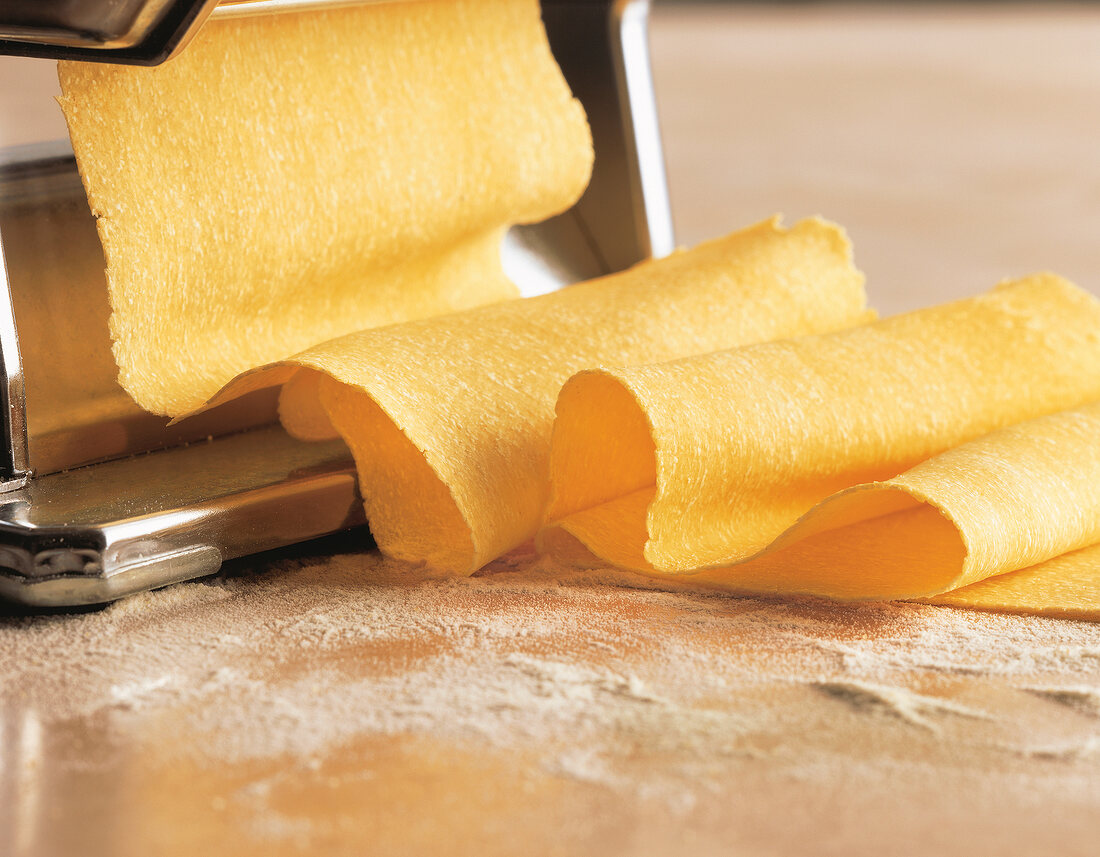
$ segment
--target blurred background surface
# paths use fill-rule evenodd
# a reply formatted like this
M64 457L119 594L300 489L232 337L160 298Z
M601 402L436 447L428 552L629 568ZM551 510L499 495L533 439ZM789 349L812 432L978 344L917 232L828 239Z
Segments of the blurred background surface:
M1042 269L1052 269L1095 291L1100 290L1100 119L1100 6L1095 4L1017 3L890 3L656 3L652 45L678 240L689 244L775 211L794 217L820 213L846 226L855 243L857 262L868 275L872 303L886 313L983 291L1000 279Z

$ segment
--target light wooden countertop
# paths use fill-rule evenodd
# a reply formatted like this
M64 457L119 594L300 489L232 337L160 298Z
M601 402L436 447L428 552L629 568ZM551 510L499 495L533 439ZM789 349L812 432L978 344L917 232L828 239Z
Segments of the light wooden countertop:
M145 594L97 612L53 617L0 616L0 853L14 855L262 854L867 855L1092 855L1100 825L1100 625L899 604L852 605L697 593L610 572L551 570L523 551L468 580L438 580L383 562L353 537L328 544L329 554L238 564L222 577ZM782 210L792 218L819 212L848 226L875 306L889 312L984 290L1001 278L1045 267L1100 288L1100 121L1100 7L803 7L659 7L654 11L653 53L676 221L681 241L690 244Z
M1095 114L1100 68L1095 49L1100 10L1084 6L994 4L824 5L655 7L652 48L678 239L689 244L779 211L793 218L819 213L846 226L854 242L857 263L867 274L871 304L886 314L983 291L1001 279L1051 269L1100 292L1100 157L1100 127Z

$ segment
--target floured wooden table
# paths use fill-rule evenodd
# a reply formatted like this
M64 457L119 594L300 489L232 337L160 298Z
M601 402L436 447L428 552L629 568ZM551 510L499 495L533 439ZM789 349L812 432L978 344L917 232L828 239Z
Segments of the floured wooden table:
M851 605L701 593L616 572L553 568L522 551L465 580L433 579L422 570L384 562L356 534L293 553L236 564L216 579L168 588L81 615L0 617L0 854L260 854L1092 854L1100 826L1100 625L901 604ZM1050 267L1095 290L1100 283L1100 174L1094 106L1100 87L1100 9L973 10L658 8L654 25L654 57L680 239L689 244L781 209L792 217L821 212L849 226L874 306L888 313L983 290L1002 277Z

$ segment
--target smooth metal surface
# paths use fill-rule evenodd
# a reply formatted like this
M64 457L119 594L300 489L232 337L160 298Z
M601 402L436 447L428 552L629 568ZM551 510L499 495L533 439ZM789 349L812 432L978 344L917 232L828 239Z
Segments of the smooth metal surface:
M24 383L18 338L10 291L2 229L0 229L0 457L0 492L24 485L29 470Z
M346 479L322 481L288 464L305 454L274 427L274 391L264 391L170 428L164 419L142 412L119 386L106 323L109 317L102 250L67 141L0 152L0 249L7 264L0 271L0 354L5 372L4 481L0 486L0 595L40 606L88 603L212 572L222 559L331 533L333 513L316 520L303 515L290 536L278 524L305 491L318 508L340 507L354 478L350 460L342 458ZM544 3L544 18L553 51L591 122L596 155L592 183L575 208L542 224L513 228L502 249L506 270L529 296L618 270L673 247L653 95L647 66L646 1L570 0ZM203 508L202 521L251 517L256 535L245 542L222 543L188 515ZM285 11L313 2L266 0L240 5L251 14L273 3ZM144 544L147 556L123 560L112 544ZM27 548L24 543L49 530L51 547ZM217 455L223 443L229 449L249 447L249 455ZM68 503L64 516L42 517ZM135 518L127 511L136 503L145 510ZM214 443L180 447L210 437ZM231 501L220 492L231 484ZM72 491L72 502L58 499Z
M598 267L590 276L621 270L645 258L665 255L675 248L649 64L647 33L649 0L619 0L603 3L568 0L543 4L543 17L553 52L572 89L586 109L595 147L595 166L590 184L581 200L565 215L575 221L577 235L597 261Z
M622 124L628 136L622 148L623 158L630 173L629 186L633 204L635 232L647 239L648 247L640 248L642 257L663 257L676 249L663 152L649 55L648 32L650 0L615 0L612 6L610 33Z
M61 2L44 2L40 0L5 0L0 7L0 54L45 58L155 65L169 58L186 44L217 5L217 0L65 0Z
M36 0L5 0L0 17L0 37L73 47L130 48L139 43L179 0L67 0L63 2Z
M5 494L0 501L0 595L33 606L61 606L109 601L130 593L212 573L224 560L313 538L364 523L362 504L357 494L354 464L342 442L306 443L293 440L277 426L34 479L22 489Z
M390 2L401 2L401 0L223 0L211 15L215 19L223 19L249 17L272 14L301 12L320 7L332 8L368 4L374 4Z
M5 0L0 6L0 53L44 58L156 65L169 59L185 47L211 14L221 19L304 11L321 6L331 7L397 1L393 0L225 0L219 5L218 0L66 0L59 2L36 0Z

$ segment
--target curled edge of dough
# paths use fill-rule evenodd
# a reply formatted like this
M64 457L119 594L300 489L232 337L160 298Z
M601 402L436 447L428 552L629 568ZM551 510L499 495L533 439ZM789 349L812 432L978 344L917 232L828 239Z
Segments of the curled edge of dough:
M929 604L996 612L1044 616L1050 618L1100 621L1100 543L1053 558L1033 566L993 577L932 597L919 600Z
M634 570L735 590L812 594L847 600L896 598L927 599L929 603L1094 618L1100 616L1100 444L1100 402L1010 426L935 456L891 480L854 486L830 497L810 510L763 551L739 565L671 575L638 565ZM560 559L581 563L613 559L588 549L584 531L553 524L540 534L540 547Z
M559 396L552 469L554 484L546 525L538 537L539 548L561 560L585 563L595 560L657 576L673 576L727 589L807 593L847 599L920 597L942 592L1043 561L1100 539L1100 525L1088 517L1100 504L1090 485L1100 482L1100 466L1092 456L1094 475L1080 464L1088 455L1089 434L1060 438L1056 445L1069 456L1044 462L1026 440L1048 424L1041 420L1018 430L1010 427L935 456L894 479L836 486L847 490L823 491L786 518L789 523L730 562L664 567L650 550L656 505L658 434L640 392L631 386L631 370L584 372L569 380ZM1078 352L1061 373L1061 391L1048 398L1011 406L1016 419L1001 419L1000 425L1081 404L1100 395L1092 366L1096 361L1100 306L1092 296L1052 274L1000 286L985 297L1008 298L1008 322L1023 329L1022 338L1006 342L1014 350L1043 330L1043 323L1026 313L1028 283L1053 285L1057 310L1046 321L1064 341L1045 342L1046 359L1060 362L1069 347ZM693 400L677 400L674 423L689 422ZM1088 418L1069 411L1053 420L1056 426ZM1041 364L1039 374L1026 380L1024 397L1045 379ZM684 470L675 448L664 448L665 459ZM576 453L584 433L597 451ZM688 472L689 487L698 493L702 484ZM860 330L834 335L858 339ZM981 508L987 520L973 516Z

